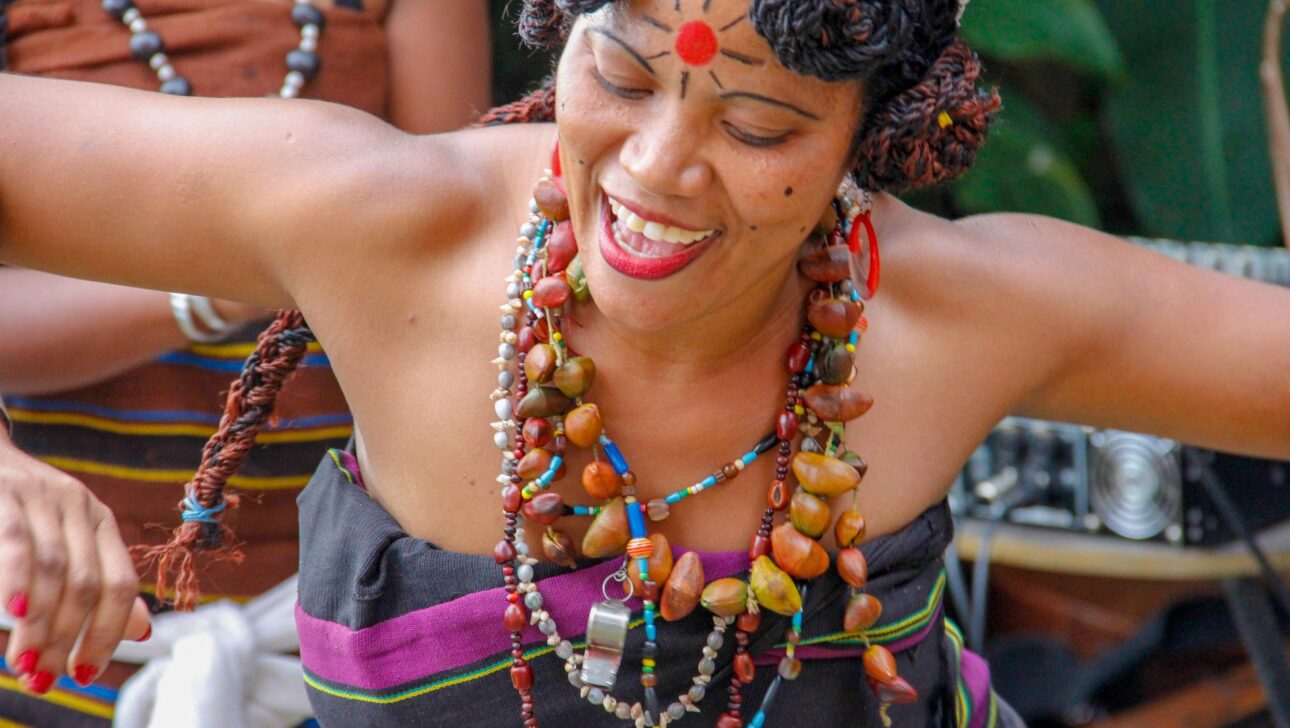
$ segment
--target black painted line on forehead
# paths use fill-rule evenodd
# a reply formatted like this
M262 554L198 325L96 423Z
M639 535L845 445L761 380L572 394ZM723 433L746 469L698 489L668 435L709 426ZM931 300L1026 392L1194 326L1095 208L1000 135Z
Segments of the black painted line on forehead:
M764 62L752 57L724 48L719 51L722 55L732 59L743 64L751 66L763 65Z
M747 99L765 103L790 110L804 117L814 121L822 121L821 117L791 103L757 94L746 92L728 92L718 97L723 100L738 99Z
M640 17L646 23L660 30L667 32L672 32L673 28L647 14L642 13Z
M682 100L686 98L688 86L690 78L690 71L682 71L681 80L681 87L680 96Z
M705 15L709 11L712 0L704 0L702 8Z
M719 28L719 32L725 32L733 28L746 20L748 16L745 14L736 18L723 26Z
M724 86L717 76L713 70L709 69L708 73L719 90L724 90Z
M588 31L605 37L622 48L640 65L648 72L652 75L657 75L656 71L646 58L624 41L605 29L599 28L592 28Z

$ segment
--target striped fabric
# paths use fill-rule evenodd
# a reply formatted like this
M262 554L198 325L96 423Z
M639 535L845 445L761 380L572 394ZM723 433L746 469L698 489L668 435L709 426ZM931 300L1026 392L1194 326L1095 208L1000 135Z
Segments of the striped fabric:
M230 343L190 346L119 377L84 389L40 397L5 397L15 423L14 440L23 450L83 481L115 513L126 543L158 543L178 521L178 501L200 458L201 448L218 424L228 386L253 348L258 327L249 327ZM295 573L298 564L296 498L323 452L346 441L352 432L352 421L323 351L313 344L299 372L287 382L279 402L276 421L262 433L243 470L231 480L231 486L243 494L246 507L231 512L228 521L242 541L249 569L228 563L208 565L200 571L204 602L224 598L243 603ZM13 724L46 727L110 725L118 687L138 668L114 662L95 685L85 689L62 677L48 695L37 697L24 692L8 673L0 677L0 728ZM155 584L155 574L144 575L145 593ZM7 640L7 633L0 631L0 648Z
M383 509L366 495L352 455L334 450L301 496L302 556L297 624L311 702L322 724L375 726L434 725L510 726L518 723L518 699L509 681L510 643L500 621L505 602L499 570L491 557L452 553L406 535ZM861 655L865 639L888 646L896 655L901 674L920 690L919 702L890 709L896 725L978 728L1018 724L999 722L985 662L964 650L942 615L945 576L938 559L952 533L947 509L942 503L899 532L863 546L870 565L870 588L886 604L883 620L862 637L838 632L848 587L832 573L816 580L808 593L802 643L797 652L806 662L801 679L788 685L768 717L771 725L880 725L876 700L864 684ZM567 681L563 663L534 626L524 635L524 650L535 671L535 699L539 718L545 725L625 725L601 708L589 705ZM564 636L580 648L589 606L601 599L600 582L618 567L618 561L583 562L573 572L542 563L534 570L546 605ZM701 609L688 618L659 628L658 691L666 705L689 688L711 620ZM701 714L687 716L686 725L713 725L725 703L734 641L728 638ZM786 618L766 612L750 647L759 665L774 665L782 653ZM638 700L641 603L633 599L634 619L616 693L621 699ZM747 574L745 553L700 553L707 579ZM750 718L776 670L760 668L744 717Z
M116 378L78 390L40 397L5 397L15 423L14 441L25 451L85 482L115 513L127 543L159 543L167 533L150 525L175 526L182 488L198 465L202 446L217 426L229 384L253 348L258 327L249 327L236 341L223 344L190 346ZM245 553L254 570L228 564L211 566L200 575L206 598L246 600L294 574L297 559L295 497L309 478L321 453L345 442L352 430L352 420L322 350L314 343L298 373L284 386L273 423L263 432L242 470L229 483L250 498L249 507L231 512L228 521L246 542Z

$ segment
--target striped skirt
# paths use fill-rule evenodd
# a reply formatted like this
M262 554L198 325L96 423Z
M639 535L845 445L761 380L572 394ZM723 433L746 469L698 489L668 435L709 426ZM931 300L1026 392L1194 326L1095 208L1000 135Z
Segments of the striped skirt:
M299 602L296 615L306 682L317 717L323 726L519 725L519 701L509 676L511 644L501 620L506 602L499 568L491 557L452 553L410 536L364 491L355 460L348 452L331 451L299 499L302 537ZM785 684L768 715L768 725L881 725L877 700L865 684L861 658L864 640L887 646L896 656L900 674L919 690L919 701L889 709L895 726L1019 726L1022 722L993 694L985 661L963 649L961 636L943 615L944 573L940 558L953 533L948 509L943 503L927 511L900 532L873 540L862 548L870 564L870 590L885 603L882 620L861 637L839 631L849 588L831 571L812 583L805 606L802 639L796 655L805 663L798 680ZM525 632L525 651L535 675L533 692L537 718L547 726L630 726L571 687L563 661L535 626ZM589 607L602 599L601 584L620 562L583 562L572 572L543 562L534 577L563 636L580 649ZM683 620L662 625L659 631L658 692L665 707L690 690L713 619L701 608ZM754 684L745 690L744 719L750 720L775 673L788 620L767 611L748 648L760 666ZM733 660L733 639L726 639L699 713L688 713L682 724L711 727L725 707ZM618 679L619 700L640 701L638 656L644 631L632 628ZM747 574L746 553L700 553L706 579ZM640 600L631 600L634 627L642 621Z

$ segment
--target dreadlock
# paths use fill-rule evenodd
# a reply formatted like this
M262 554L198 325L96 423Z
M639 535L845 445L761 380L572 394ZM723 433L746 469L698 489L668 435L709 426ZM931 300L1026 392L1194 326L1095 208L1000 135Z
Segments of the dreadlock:
M180 503L184 523L174 530L168 543L158 546L137 546L132 551L147 563L155 562L158 569L156 592L160 600L173 582L176 593L174 606L180 610L191 610L197 602L196 557L197 550L207 551L215 558L241 562L242 554L233 540L232 530L220 519L222 512L238 505L238 495L225 493L225 486L229 478L239 470L254 443L256 435L269 418L283 383L298 367L309 343L315 339L299 311L281 311L273 322L259 337L256 349L248 358L238 379L232 383L218 430L204 446L201 464L186 488L186 498Z

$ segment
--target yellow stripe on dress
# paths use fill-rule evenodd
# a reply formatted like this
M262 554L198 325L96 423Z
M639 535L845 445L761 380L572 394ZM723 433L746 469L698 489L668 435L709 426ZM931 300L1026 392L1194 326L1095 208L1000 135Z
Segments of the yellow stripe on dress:
M134 468L78 459L50 456L38 456L41 461L66 472L89 474L143 482L171 485L181 485L191 480L195 470L154 470ZM229 479L228 484L241 490L283 490L303 488L309 481L312 474L306 475L276 476L259 477L236 475Z
M197 344L191 345L186 349L195 354L202 356L232 359L244 359L254 352L257 344L251 343L232 343L230 344ZM323 353L321 345L316 342L312 342L307 345L306 354L312 354Z
M61 412L39 412L28 410L17 410L12 414L15 422L45 425L67 425L120 435L155 436L186 436L208 438L215 433L216 428L208 425L185 423L128 423L85 414ZM309 442L348 438L353 430L351 425L260 432L256 438L257 444L276 444Z
M41 697L44 701L85 714L106 719L111 719L115 713L112 705L77 695L56 687ZM0 690L4 690L29 695L20 684L18 680L0 673ZM0 722L0 728L5 725Z

